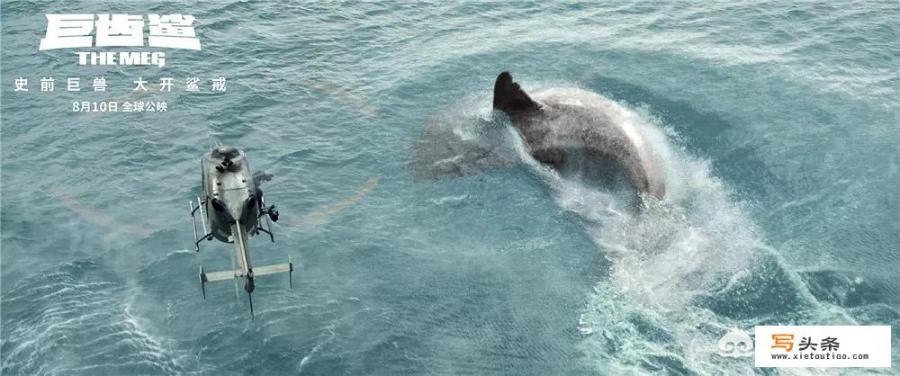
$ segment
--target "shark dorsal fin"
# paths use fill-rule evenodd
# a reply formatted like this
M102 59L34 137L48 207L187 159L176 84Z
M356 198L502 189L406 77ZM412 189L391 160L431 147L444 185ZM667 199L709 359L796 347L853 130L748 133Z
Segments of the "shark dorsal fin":
M508 114L516 113L520 113L540 110L540 105L529 97L521 88L519 84L514 82L511 76L508 72L503 72L496 78L494 89L493 108L500 110Z

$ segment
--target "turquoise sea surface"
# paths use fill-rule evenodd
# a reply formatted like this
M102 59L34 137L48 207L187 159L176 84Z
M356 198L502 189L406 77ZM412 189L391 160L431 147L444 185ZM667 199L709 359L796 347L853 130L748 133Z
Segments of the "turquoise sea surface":
M753 357L722 357L718 339L735 329L751 334L755 325L893 325L893 369L847 369L840 374L892 374L900 363L900 115L900 4L896 1L818 2L384 2L32 2L2 2L2 170L0 350L3 375L129 375L133 374L490 375L650 374L667 375L814 374L817 370L753 368ZM546 172L525 154L507 119L491 112L492 84L500 71L509 71L528 90L582 88L613 100L633 116L664 167L669 190L664 203L640 212L621 210L615 191ZM290 256L297 265L291 290L285 276L259 277L254 295L255 319L231 283L209 284L203 301L197 271L230 269L232 245L209 241L194 253L187 202L201 193L198 157L218 143L243 147L253 167L275 175L262 188L281 213L273 244L263 237L251 239L254 265L281 263ZM192 13L202 50L139 48L166 52L166 67L79 66L73 49L37 51L50 13ZM74 101L165 101L166 112L73 113ZM109 82L106 92L92 92L88 84L100 75ZM180 88L187 77L201 78L200 93ZM81 77L82 92L66 92L66 77ZM226 77L227 92L211 92L209 79ZM39 92L40 78L55 77L54 93ZM157 90L162 76L177 79L172 93ZM29 78L29 92L14 91L18 77ZM150 82L148 92L131 91L139 77Z

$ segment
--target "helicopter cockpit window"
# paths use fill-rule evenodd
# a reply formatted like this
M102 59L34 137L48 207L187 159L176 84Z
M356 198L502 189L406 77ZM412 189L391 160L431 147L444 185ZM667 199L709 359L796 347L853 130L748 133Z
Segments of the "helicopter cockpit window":
M240 151L237 148L229 146L226 146L215 149L212 153L212 156L216 158L227 159L235 159L240 155Z

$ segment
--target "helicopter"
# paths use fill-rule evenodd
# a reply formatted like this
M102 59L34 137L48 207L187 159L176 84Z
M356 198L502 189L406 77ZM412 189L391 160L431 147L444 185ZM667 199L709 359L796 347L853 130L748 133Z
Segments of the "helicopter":
M206 300L206 283L231 280L243 282L243 289L247 293L251 316L253 316L252 294L255 288L255 277L281 273L288 273L290 287L292 288L292 274L294 267L289 255L287 263L264 266L254 268L251 263L248 239L261 232L267 234L274 244L275 239L271 230L272 222L278 222L279 213L274 205L266 206L262 191L259 187L262 182L270 180L272 176L261 172L252 175L246 155L242 150L232 146L222 146L212 149L201 157L201 167L203 195L196 198L196 203L189 201L193 230L195 252L199 252L201 242L205 239L210 241L214 239L234 245L234 259L236 263L234 270L206 272L201 265L199 275L203 297ZM203 235L198 238L197 220L199 216Z

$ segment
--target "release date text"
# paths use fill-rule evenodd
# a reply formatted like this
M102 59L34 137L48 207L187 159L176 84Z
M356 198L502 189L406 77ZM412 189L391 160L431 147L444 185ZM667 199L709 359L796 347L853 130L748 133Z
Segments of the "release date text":
M168 104L164 101L74 101L72 104L72 112L91 113L126 112L168 112Z

